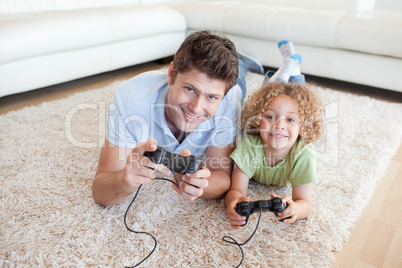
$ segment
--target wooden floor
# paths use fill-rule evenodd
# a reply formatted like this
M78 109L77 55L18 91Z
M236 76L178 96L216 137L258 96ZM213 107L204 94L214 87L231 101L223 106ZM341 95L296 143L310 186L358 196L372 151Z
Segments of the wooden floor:
M373 197L355 226L351 231L349 239L343 246L341 252L335 252L336 261L333 266L337 268L352 267L402 267L402 145L389 165L384 176L379 182ZM156 63L148 63L123 69L53 86L20 94L13 95L0 98L0 115L27 106L34 106L46 101L50 101L62 98L78 92L94 89L105 86L112 82L129 78L141 72L153 69L159 69L164 66ZM392 102L402 103L402 93L398 93L384 90L331 80L308 76L306 80L334 89L371 97Z

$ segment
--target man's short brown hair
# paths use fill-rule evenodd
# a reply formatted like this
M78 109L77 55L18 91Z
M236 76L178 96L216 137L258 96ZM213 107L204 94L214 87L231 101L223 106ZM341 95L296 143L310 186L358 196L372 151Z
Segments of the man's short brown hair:
M234 44L226 37L210 33L209 31L199 31L188 36L181 45L174 57L173 63L174 69L172 83L178 73L182 73L196 69L205 74L210 78L216 80L226 82L227 86L225 94L236 84L238 73L238 55Z

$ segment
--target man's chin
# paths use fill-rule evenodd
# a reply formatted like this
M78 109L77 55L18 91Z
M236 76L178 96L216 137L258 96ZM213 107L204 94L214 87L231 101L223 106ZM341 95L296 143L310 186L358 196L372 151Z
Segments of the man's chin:
M192 132L198 128L198 126L204 121L197 121L195 122L187 122L183 125L182 126L181 131L187 133L188 133Z

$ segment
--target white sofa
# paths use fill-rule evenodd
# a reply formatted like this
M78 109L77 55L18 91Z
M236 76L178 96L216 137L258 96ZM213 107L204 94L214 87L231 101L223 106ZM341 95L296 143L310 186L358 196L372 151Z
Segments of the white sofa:
M109 71L166 57L173 55L185 37L186 29L186 22L184 16L177 11L167 6L151 3L142 3L137 0L0 0L0 96L12 94L43 87L91 75Z
M402 79L398 78L402 71L402 5L395 0L266 0L220 1L204 0L198 1L138 0L0 0L0 96L26 91L173 55L187 33L196 30L208 29L224 34L233 40L239 50L256 58L266 66L281 67L282 61L276 45L279 40L286 39L293 41L297 53L303 55L302 72L309 74L402 92Z
M239 50L261 61L263 65L279 68L283 63L277 47L277 42L283 39L291 40L294 44L297 52L303 56L301 71L307 74L382 88L402 92L402 79L398 79L402 72L402 1L398 0L256 0L230 1L213 1L209 0L197 1L168 1L169 5L185 15L189 31L204 29L212 29L224 34L234 41Z

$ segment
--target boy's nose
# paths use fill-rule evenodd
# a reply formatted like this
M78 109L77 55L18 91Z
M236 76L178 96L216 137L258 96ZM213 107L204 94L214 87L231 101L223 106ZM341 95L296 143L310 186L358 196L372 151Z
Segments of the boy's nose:
M280 117L276 120L275 124L275 128L278 129L284 129L284 127L285 119Z

